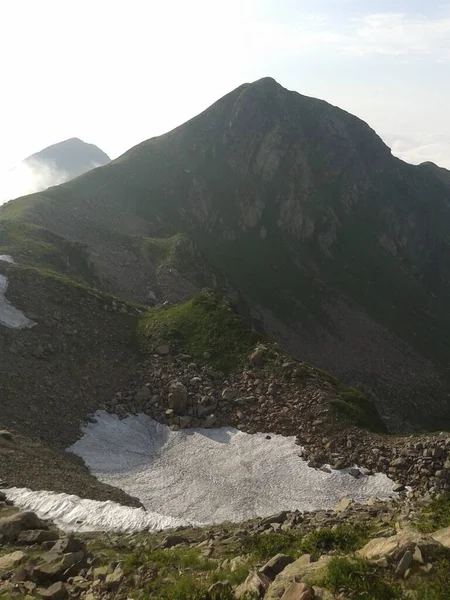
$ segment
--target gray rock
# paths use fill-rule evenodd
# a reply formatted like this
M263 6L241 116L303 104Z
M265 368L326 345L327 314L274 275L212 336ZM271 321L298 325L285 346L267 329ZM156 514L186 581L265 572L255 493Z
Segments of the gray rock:
M235 388L229 387L223 390L222 394L222 398L227 401L231 401L235 399L238 396L239 392Z
M180 382L176 382L170 386L168 399L169 407L173 409L176 414L181 414L185 412L187 407L188 397L188 393L186 387Z
M39 519L35 513L29 512L18 512L20 513L15 513L7 517L0 519L0 536L1 536L10 541L16 541L21 532L25 530L36 529L47 529L46 524Z
M143 387L139 389L137 393L135 394L134 399L137 402L143 402L149 400L151 396L151 392L148 387L144 386Z
M39 597L50 600L65 600L68 596L68 592L67 588L65 584L61 582L56 582L46 589L39 589Z
M156 348L155 352L161 356L166 356L170 354L170 347L167 345L161 345Z
M286 566L295 561L292 557L282 554L277 554L264 565L259 571L259 572L264 574L267 578L273 581L278 574L283 571Z
M400 577L404 577L406 572L411 566L413 560L413 556L411 552L409 550L405 552L403 556L399 562L395 571L396 575Z
M175 535L170 535L165 538L161 544L161 548L171 548L177 545L182 544L188 543L187 539L181 536Z
M13 438L13 436L9 431L5 430L0 430L0 439L5 439L3 440L11 441Z

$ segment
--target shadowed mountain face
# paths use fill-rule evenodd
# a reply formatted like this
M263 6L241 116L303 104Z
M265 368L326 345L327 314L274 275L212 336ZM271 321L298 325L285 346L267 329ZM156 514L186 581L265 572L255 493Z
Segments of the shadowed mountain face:
M71 138L48 147L30 156L22 162L25 165L37 169L41 165L52 169L61 174L65 181L69 180L83 174L96 167L105 165L110 162L110 157L96 146L92 144L88 144L77 138Z
M449 415L447 364L450 358L450 288L450 189L438 167L411 166L392 156L388 147L365 122L331 105L284 89L269 77L236 89L196 117L171 132L138 145L113 162L64 185L11 202L0 210L0 225L7 229L12 220L41 226L73 242L82 243L101 286L130 299L145 301L154 296L159 300L184 298L201 285L220 286L235 299L243 313L297 356L371 392L390 428L399 430L415 426L441 427ZM14 241L0 250L14 255Z

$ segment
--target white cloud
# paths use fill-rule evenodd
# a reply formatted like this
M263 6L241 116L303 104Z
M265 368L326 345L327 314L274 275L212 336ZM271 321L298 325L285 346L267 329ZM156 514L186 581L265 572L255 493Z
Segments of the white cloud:
M436 60L450 61L450 17L428 18L419 15L413 16L401 13L370 14L363 18L354 21L356 27L348 50L352 52L364 54L373 53L402 56L431 56Z
M431 161L444 168L450 169L450 136L428 136L419 134L407 136L388 134L382 137L391 148L394 155L412 164L419 164L423 162Z
M68 177L67 173L37 161L31 162L30 160L27 164L21 163L17 167L0 172L0 204L23 195L34 193L62 183L67 181Z

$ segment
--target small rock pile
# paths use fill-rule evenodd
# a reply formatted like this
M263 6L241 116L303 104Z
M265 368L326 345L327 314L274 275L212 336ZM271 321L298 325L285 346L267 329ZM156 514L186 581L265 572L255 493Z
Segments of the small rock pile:
M0 549L10 546L17 549L0 555L0 597L14 597L18 595L27 598L38 598L52 600L81 597L92 600L98 597L98 592L114 592L120 584L124 576L120 563L116 563L96 568L97 559L87 552L85 542L73 536L65 536L55 528L51 528L31 512L14 512L11 508L11 514L0 518ZM4 497L0 496L0 504L5 505Z

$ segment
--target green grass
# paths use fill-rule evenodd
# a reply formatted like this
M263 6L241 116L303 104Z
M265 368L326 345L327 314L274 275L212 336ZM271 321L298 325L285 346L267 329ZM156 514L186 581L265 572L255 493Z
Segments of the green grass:
M149 309L140 322L138 332L142 350L146 353L161 344L168 344L174 349L188 353L194 359L200 362L206 362L224 371L228 371L241 365L257 342L261 339L259 335L251 330L243 318L236 314L228 303L213 292L204 291L191 300L179 305ZM212 356L208 359L203 358L205 351Z
M419 518L417 524L418 529L422 532L429 533L441 528L444 528L450 526L450 493L446 493L432 499L431 502L423 507Z
M248 574L249 566L240 566L234 571L220 568L218 561L204 558L198 549L181 547L167 550L136 550L124 559L123 568L126 575L131 577L137 569L147 569L151 573L145 586L145 598L153 600L212 600L206 591L214 582L227 580L234 585L241 583ZM229 592L225 591L214 597L214 600L230 600L234 597Z
M372 530L371 526L362 524L343 524L332 528L319 528L304 536L292 532L276 533L253 535L243 539L240 545L244 554L249 554L258 560L268 560L278 553L283 553L298 556L305 554L311 554L314 560L318 559L320 555L332 551L340 553L352 552L361 547L368 541L369 535Z
M387 433L386 427L381 419L377 410L373 403L369 400L365 394L354 388L348 387L344 387L339 390L339 397L330 401L331 404L345 420L361 428L364 428L379 433Z
M0 254L9 254L19 264L55 272L80 282L92 285L98 283L91 267L84 247L80 244L70 242L59 236L43 228L31 224L6 221L0 221Z
M396 583L392 581L387 572L375 567L364 561L359 559L350 559L346 557L333 557L328 566L324 582L325 587L336 593L340 593L344 592L345 597L349 597L353 600L395 600L402 597L400 588Z

